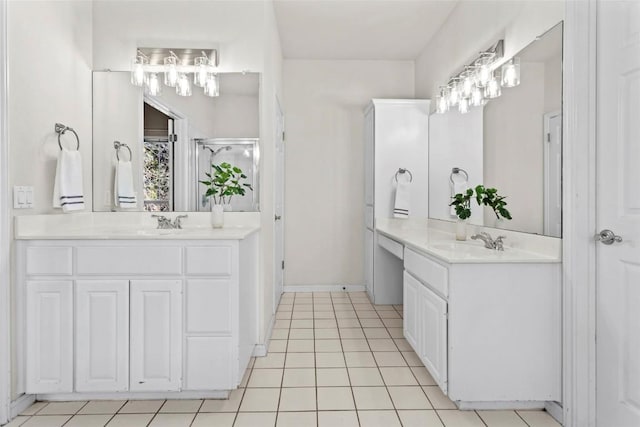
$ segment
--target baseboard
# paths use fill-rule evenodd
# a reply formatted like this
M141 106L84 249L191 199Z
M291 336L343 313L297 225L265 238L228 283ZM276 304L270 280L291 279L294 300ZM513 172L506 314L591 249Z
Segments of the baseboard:
M275 313L271 319L265 335L265 342L261 344L256 344L254 348L253 355L255 357L263 357L267 355L268 349L272 334L275 321Z
M169 392L123 392L101 393L84 392L76 393L63 393L39 394L36 396L38 401L75 401L98 400L144 400L167 399L227 399L229 395L229 390L221 390L217 391L191 391Z
M547 413L553 417L556 421L562 425L564 425L564 413L563 408L560 403L551 401L552 402L545 402L545 409Z
M284 285L283 288L283 292L298 292L302 293L313 292L365 292L365 285L299 285L301 286L293 285Z
M11 402L10 407L10 419L14 418L32 405L36 400L36 396L31 394L24 394L19 397Z
M546 402L542 401L468 401L456 401L455 403L460 410L523 410L544 409Z

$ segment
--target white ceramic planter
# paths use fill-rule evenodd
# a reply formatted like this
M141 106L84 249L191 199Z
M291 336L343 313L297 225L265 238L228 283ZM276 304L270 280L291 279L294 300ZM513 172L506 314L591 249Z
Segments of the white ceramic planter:
M211 224L213 228L223 228L224 224L224 206L217 204L211 204Z
M467 240L467 220L458 219L456 223L456 240L460 241L464 241Z

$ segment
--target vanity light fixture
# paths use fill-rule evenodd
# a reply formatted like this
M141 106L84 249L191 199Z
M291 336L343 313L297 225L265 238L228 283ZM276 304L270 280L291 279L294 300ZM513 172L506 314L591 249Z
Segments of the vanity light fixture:
M133 61L131 72L131 83L140 87L144 86L146 92L154 97L162 94L162 86L160 82L160 73L163 74L164 86L175 87L176 93L181 96L192 96L192 78L195 86L202 87L204 94L211 97L219 95L219 78L216 73L219 62L219 57L217 49L208 50L152 48L139 48Z
M493 99L499 97L501 93L500 79L498 78L492 72L492 76L485 88L484 94L485 98L489 99Z
M470 102L472 106L480 106L485 104L485 102L483 94L483 90L480 86L476 85L475 85L472 90L471 96L470 98Z
M475 83L475 76L474 67L468 65L462 75L461 90L462 96L466 97L466 98L470 97Z
M469 112L469 99L467 98L461 98L458 103L458 110L461 114L465 114Z
M514 87L520 84L520 57L514 57L502 66L502 87Z
M460 98L460 90L459 79L460 78L456 77L450 80L449 91L449 97L448 102L449 106L455 106L457 105Z
M440 93L437 98L436 103L437 113L442 114L448 111L449 107L448 98L449 100L449 91L448 87L444 86L440 86Z

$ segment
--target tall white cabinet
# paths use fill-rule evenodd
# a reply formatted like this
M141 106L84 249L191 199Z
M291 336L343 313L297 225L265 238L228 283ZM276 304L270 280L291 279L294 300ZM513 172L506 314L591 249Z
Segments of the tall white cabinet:
M379 245L379 237L375 229L375 219L380 218L389 218L393 216L396 186L396 173L398 180L408 180L411 175L410 191L411 195L410 218L428 218L428 170L429 100L377 99L373 99L365 111L365 166L365 229L364 248L365 284L367 292L375 304L402 304L402 260L395 257ZM398 173L399 169L407 170L407 173Z

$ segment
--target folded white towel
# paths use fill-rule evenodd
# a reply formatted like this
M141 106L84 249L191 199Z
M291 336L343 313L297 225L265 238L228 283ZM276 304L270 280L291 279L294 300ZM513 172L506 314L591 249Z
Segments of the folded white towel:
M131 161L119 160L116 165L115 172L114 195L114 199L115 205L123 209L133 209L137 207L137 202L133 182L133 178L132 165Z
M83 182L82 163L80 152L76 150L71 151L64 148L59 152L54 182L53 203L53 208L62 208L63 212L67 212L84 210Z
M397 183L396 190L395 201L393 213L394 218L408 218L410 211L410 182L406 181L400 181Z
M466 192L468 188L468 183L464 178L459 180L454 180L452 185L450 183L451 191L451 197L453 197L457 194ZM453 217L457 217L455 206L450 206L450 215Z

